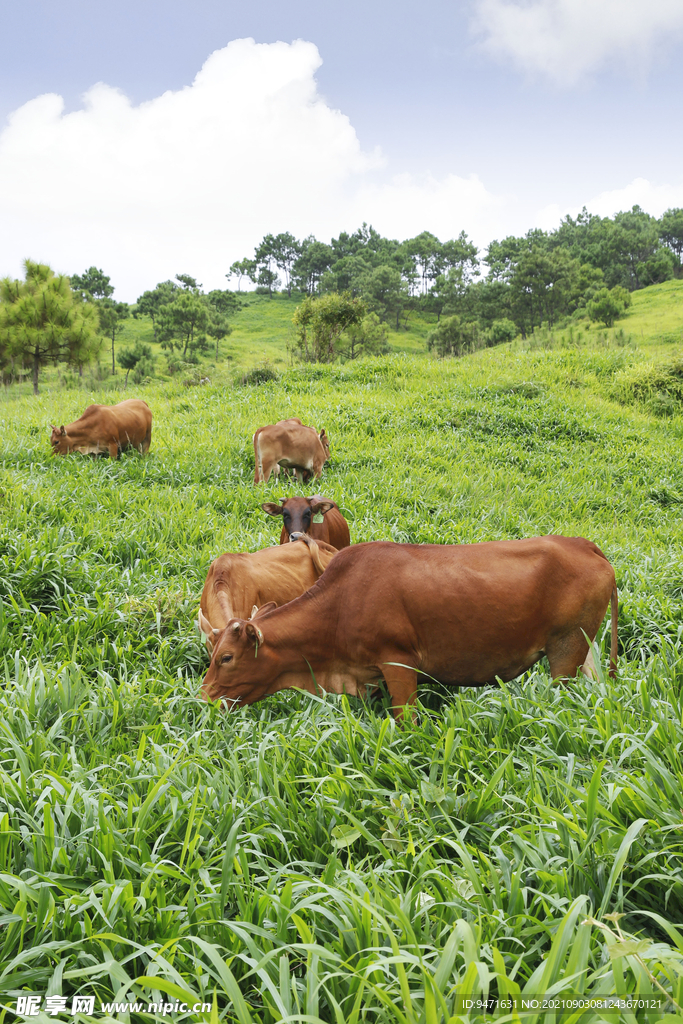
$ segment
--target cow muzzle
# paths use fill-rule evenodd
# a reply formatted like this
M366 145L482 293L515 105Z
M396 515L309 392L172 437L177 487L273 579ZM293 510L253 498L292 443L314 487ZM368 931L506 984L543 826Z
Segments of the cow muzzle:
M306 535L302 532L291 532L289 538L289 542L294 542L304 537Z

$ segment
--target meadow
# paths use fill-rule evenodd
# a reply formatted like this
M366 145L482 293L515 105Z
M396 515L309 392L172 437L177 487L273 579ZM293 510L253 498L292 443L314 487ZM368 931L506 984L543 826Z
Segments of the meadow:
M631 317L614 331L561 330L447 362L405 351L340 366L288 366L284 336L266 325L242 366L270 357L281 376L259 387L239 385L239 351L200 387L166 379L122 392L122 376L90 390L46 386L36 398L8 388L0 406L0 646L4 684L0 699L0 1002L9 1021L20 995L95 995L95 1020L169 1020L148 1004L209 1002L209 1013L177 1012L173 1018L263 1024L278 1022L428 1024L489 1019L486 997L528 999L524 1013L496 1011L497 1019L652 1022L683 1006L683 522L682 409L678 368L683 340L672 281L652 307L652 288L635 294ZM606 630L598 636L602 678L554 687L543 663L514 683L477 689L423 688L415 720L399 729L384 704L287 692L229 715L197 699L208 659L194 625L207 565L220 553L277 544L279 526L259 505L290 492L285 482L254 489L252 434L257 426L290 414L329 432L333 451L321 482L306 489L335 498L350 524L352 541L459 543L555 532L594 539L615 565L620 596L618 680L606 679ZM51 457L48 426L77 418L87 401L115 401L134 394L148 401L155 417L150 455L114 461ZM637 1000L632 1009L584 1010L575 1001L612 997ZM539 1001L551 999L552 1019Z

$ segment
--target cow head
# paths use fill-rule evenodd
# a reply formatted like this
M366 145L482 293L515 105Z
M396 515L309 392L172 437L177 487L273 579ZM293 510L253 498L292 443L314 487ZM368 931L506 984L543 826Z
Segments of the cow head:
M254 703L268 694L269 686L277 675L277 662L265 639L260 620L263 615L276 607L274 602L264 605L250 620L232 619L216 638L210 665L202 684L201 694L204 700L222 700L232 707Z
M261 507L271 516L283 516L283 525L291 542L295 540L302 534L309 534L315 517L322 515L323 516L334 507L334 502L317 495L311 498L305 497L294 497L281 500L281 504L270 502L263 503Z
M72 443L63 425L58 428L51 424L51 436L50 441L52 448L54 454L67 454L71 452L73 447Z
M197 626L200 633L205 640L207 651L211 654L215 645L223 630L218 628L214 628L202 611L201 606L198 611L198 615ZM254 618L258 611L258 606L253 605L250 618Z

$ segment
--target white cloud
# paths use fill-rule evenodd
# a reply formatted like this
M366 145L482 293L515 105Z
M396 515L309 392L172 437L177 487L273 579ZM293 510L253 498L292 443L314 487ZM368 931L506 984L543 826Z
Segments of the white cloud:
M584 204L589 212L604 217L611 217L618 212L630 210L635 204L654 216L659 217L669 208L683 207L683 182L674 186L667 184L656 185L643 178L636 178L631 183L619 189L604 191L593 197ZM552 204L543 208L537 215L535 225L545 230L551 230L557 227L564 216L569 215L575 218L582 208L578 206L562 208L557 204Z
M321 62L316 46L306 42L262 44L243 38L210 55L192 85L135 106L120 91L100 82L86 93L83 109L65 114L62 97L52 94L38 96L14 112L0 135L0 221L3 225L1 273L20 274L22 257L41 260L66 273L80 272L93 263L111 275L117 297L132 300L144 289L179 272L194 274L207 288L224 286L229 263L250 254L266 232L291 231L299 237L312 233L325 240L366 220L386 234L402 238L426 229L446 238L464 229L484 243L497 202L476 178L392 178L377 154L364 153L348 117L328 106L318 93L314 75Z
M650 60L654 50L683 32L683 3L678 0L545 0L474 0L473 28L482 35L484 49L496 57L510 58L522 71L544 74L561 85L572 85L616 60L625 60L640 69Z

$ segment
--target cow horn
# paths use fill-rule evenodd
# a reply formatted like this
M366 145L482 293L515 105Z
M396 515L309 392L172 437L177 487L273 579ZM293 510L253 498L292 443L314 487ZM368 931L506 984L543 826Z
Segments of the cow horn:
M238 622L234 622L232 628L234 632L239 632L241 627L241 626L240 622L236 621Z
M258 607L257 605L253 605L250 618L254 617L258 611Z

